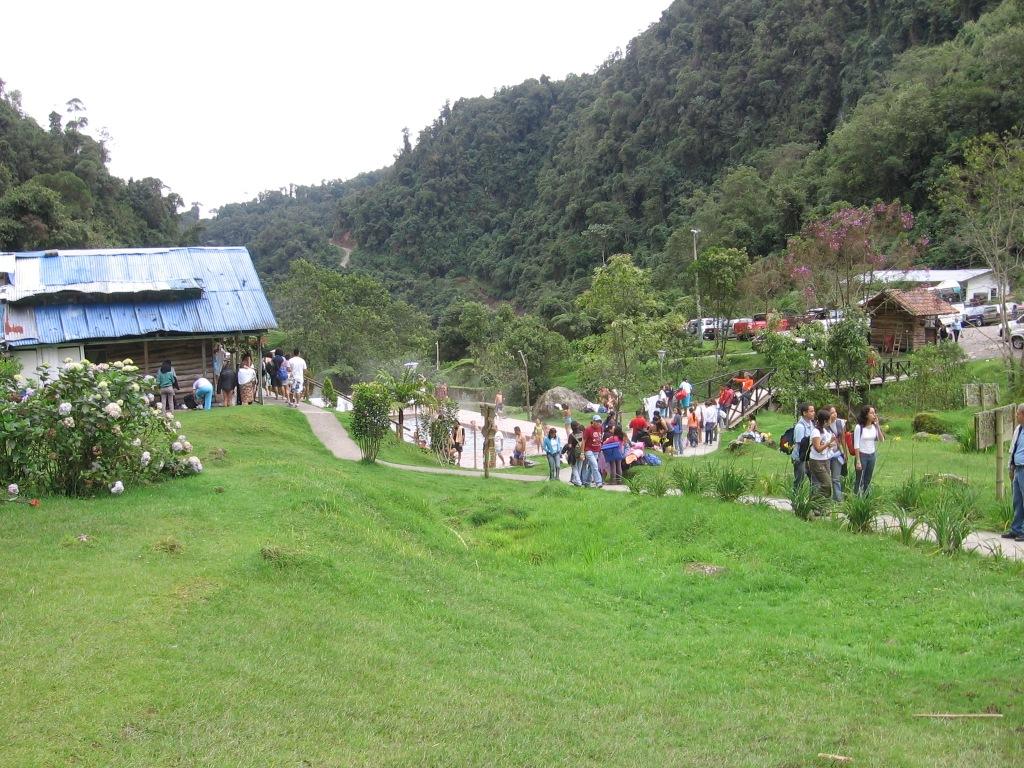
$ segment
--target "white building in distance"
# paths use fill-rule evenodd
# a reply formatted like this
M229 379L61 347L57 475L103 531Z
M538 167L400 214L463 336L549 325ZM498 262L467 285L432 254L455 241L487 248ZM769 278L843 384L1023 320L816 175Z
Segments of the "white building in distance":
M983 268L948 270L919 268L904 270L879 270L861 275L861 280L866 283L903 284L936 292L948 301L967 304L984 304L999 300L1001 292L1004 297L1010 293L1008 285L999 286L999 282L991 269Z

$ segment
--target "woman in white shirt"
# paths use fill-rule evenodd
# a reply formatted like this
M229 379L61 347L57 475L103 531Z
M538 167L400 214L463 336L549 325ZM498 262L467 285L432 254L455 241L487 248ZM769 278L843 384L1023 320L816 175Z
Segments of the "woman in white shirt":
M831 456L836 443L836 438L829 426L830 414L829 409L822 409L817 412L814 428L811 433L810 450L808 464L808 472L812 487L815 493L826 498L832 498L832 479L830 465Z
M243 405L252 404L254 401L256 390L256 381L257 375L252 363L251 355L247 354L243 357L242 363L237 372L237 382L240 393L240 400Z
M877 443L884 441L884 436L879 425L875 408L869 405L865 405L860 412L857 425L854 430L854 446L856 475L855 492L862 494L867 493L871 483L876 457Z

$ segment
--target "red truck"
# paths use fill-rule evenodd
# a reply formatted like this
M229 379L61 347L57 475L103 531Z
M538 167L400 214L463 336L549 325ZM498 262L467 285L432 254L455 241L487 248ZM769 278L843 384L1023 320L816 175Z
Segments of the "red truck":
M754 314L752 321L746 322L743 321L736 323L733 329L735 335L741 339L748 340L768 329L769 326L768 317L765 313ZM772 330L779 331L787 331L792 329L796 326L791 317L782 317L777 319Z

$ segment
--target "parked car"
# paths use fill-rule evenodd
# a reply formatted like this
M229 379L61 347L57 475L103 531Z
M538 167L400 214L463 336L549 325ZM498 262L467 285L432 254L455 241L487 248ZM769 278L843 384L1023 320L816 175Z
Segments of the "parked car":
M738 328L742 328L746 326L746 324L753 322L753 318L737 318L729 321L729 326L733 336L739 336Z
M1010 335L1010 342L1013 349L1018 350L1024 349L1024 326L1017 326L1012 329Z
M719 332L722 328L728 330L728 321L723 318L700 318L691 320L687 323L687 331L694 335L700 334L703 339L710 340L717 338Z
M802 319L804 324L816 323L822 326L826 331L837 322L843 319L844 315L843 310L823 308L814 308L805 313Z
M1024 333L1024 316L1012 320L1008 320L1008 324L1012 341L1014 333L1018 331ZM998 333L999 337L1003 338L1003 328L1000 322Z
M965 307L962 317L962 323L973 326L993 325L1001 322L1001 314L1002 310L1000 304L989 304ZM1019 313L1019 306L1014 302L1006 302L1006 310L1008 318L1016 318Z

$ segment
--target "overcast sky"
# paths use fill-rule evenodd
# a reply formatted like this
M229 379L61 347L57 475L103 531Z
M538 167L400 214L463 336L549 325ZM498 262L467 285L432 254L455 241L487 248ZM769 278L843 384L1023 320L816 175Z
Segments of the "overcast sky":
M86 105L92 136L105 127L111 135L111 172L122 177L158 176L188 203L199 201L204 208L251 199L261 190L351 176L392 163L406 125L414 136L435 118L445 100L492 94L495 89L545 74L554 79L594 70L614 51L658 19L671 0L523 0L502 3L464 0L351 2L222 2L56 2L8 4L3 10L4 38L0 51L0 79L23 94L23 109L45 127L50 111L65 112L65 101L76 96Z

